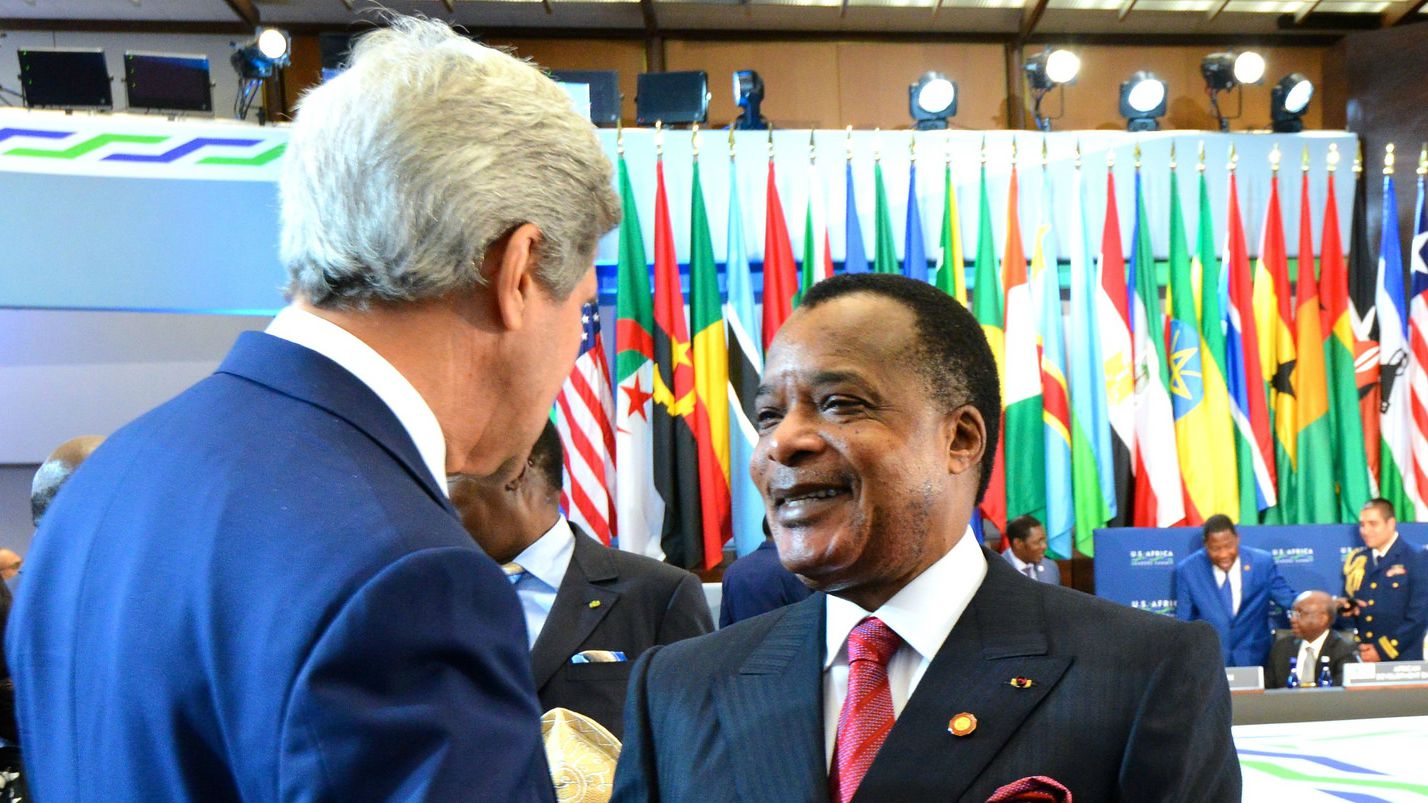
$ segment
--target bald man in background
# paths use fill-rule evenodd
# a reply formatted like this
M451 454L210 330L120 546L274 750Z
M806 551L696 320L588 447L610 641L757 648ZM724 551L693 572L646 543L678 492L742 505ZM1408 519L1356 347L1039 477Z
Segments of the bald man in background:
M104 441L104 436L86 435L67 440L55 449L40 466L33 478L30 501L33 522L37 527L60 489L74 472ZM6 567L4 550L0 550L0 576ZM18 573L18 563L15 568Z

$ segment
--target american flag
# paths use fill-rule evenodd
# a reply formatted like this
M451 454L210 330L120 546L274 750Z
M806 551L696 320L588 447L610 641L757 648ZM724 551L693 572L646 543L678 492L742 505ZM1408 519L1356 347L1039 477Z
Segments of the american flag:
M583 334L580 353L556 400L554 418L564 449L564 483L560 500L569 520L608 545L617 545L617 530L614 500L615 465L614 409L609 370L601 335L599 311L596 305L588 303L582 311Z

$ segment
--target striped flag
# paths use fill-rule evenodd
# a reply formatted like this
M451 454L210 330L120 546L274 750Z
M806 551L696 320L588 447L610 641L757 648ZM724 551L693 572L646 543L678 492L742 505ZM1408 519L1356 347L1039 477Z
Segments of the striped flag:
M900 273L899 265L897 260L889 206L881 164L878 160L875 164L875 246L874 271L878 273Z
M638 213L624 156L618 161L623 212L619 238L615 372L618 400L616 408L616 464L619 468L616 490L619 548L663 560L664 554L661 543L664 515L664 501L655 485L653 421L657 418L652 403L654 392L654 321L649 270Z
M761 494L755 488L747 470L757 441L755 423L754 401L763 368L759 319L755 315L753 284L746 246L735 162L731 153L729 176L729 210L727 240L727 300L724 307L724 317L728 347L730 439L730 486L733 535L737 554L741 556L755 550L764 540L761 525L765 510Z
M1425 206L1425 170L1428 166L1428 146L1427 145L1418 170L1415 230L1410 252L1411 276L1410 341L1411 351L1410 368L1411 376L1410 387L1414 465L1419 499L1423 499L1428 490L1428 210Z
M1001 384L1001 398L1005 405L1007 381L1005 351L1003 296L999 279L995 244L993 238L986 172L984 143L981 171L975 282L972 292L973 314L981 325L996 360ZM1005 434L997 440L991 478L979 506L982 516L1004 534L1008 518L1005 476ZM1005 408L998 431L1005 433Z
M944 171L944 202L938 262L934 281L937 286L967 307L968 302L963 251L955 185L953 181L949 149Z
M1005 289L1005 376L1005 448L1006 477L1007 517L1012 518L1030 514L1046 522L1045 446L1039 354L1037 344L1037 321L1020 230L1017 173L1013 154L1008 195L1007 236L1002 263L1002 278Z
M1225 310L1227 305L1225 275L1216 252L1214 229L1209 193L1202 160L1199 181L1199 218L1196 256L1194 262L1201 277L1200 300L1203 384L1209 428L1205 441L1208 463L1216 476L1212 484L1214 489L1214 511L1238 520L1241 512L1232 408L1227 381L1226 334Z
M1099 262L1100 279L1096 304L1097 331L1101 345L1107 397L1107 417L1111 432L1111 491L1108 497L1112 526L1129 525L1132 516L1133 462L1135 431L1134 367L1130 326L1129 294L1119 218L1113 167L1107 163L1107 203L1100 247Z
M610 374L602 339L598 304L590 304L582 312L582 339L580 353L555 402L555 424L563 446L563 484L560 503L571 521L609 546L615 543L618 534L616 505L613 491L616 485L615 438L613 425L614 405L610 383Z
M925 282L929 280L928 269L917 190L917 172L915 158L910 163L904 246L904 275Z
M763 276L762 346L766 352L778 330L791 313L794 298L797 293L797 277L790 239L777 188L774 160L770 155L767 177L765 238Z
M1065 335L1051 197L1051 183L1047 177L1043 156L1041 221L1038 226L1031 267L1032 298L1037 320L1037 334L1043 407L1043 440L1045 444L1045 529L1047 533L1049 553L1055 558L1068 559L1072 557L1074 514L1071 456L1071 412L1066 368Z
M1268 386L1270 417L1274 443L1278 504L1266 514L1265 523L1289 524L1298 522L1297 497L1293 487L1296 461L1296 406L1291 380L1296 358L1292 299L1289 287L1288 266L1276 161L1261 239L1260 255L1256 265L1253 288L1253 305L1263 380Z
M869 273L869 264L866 254L860 220L857 211L855 186L851 159L851 155L845 165L846 184L845 201L845 251L844 270L848 273Z
M1133 520L1136 526L1168 527L1180 523L1185 516L1180 470L1177 460L1172 406L1167 389L1169 382L1163 350L1165 329L1145 208L1141 173L1136 169L1136 207L1130 270L1132 295L1132 334L1136 384L1135 495Z
M1360 510L1372 495L1365 452L1365 433L1361 420L1354 361L1356 343L1349 300L1347 268L1341 243L1333 176L1331 163L1322 231L1320 277L1319 286L1322 302L1322 323L1332 439L1333 463L1338 469L1339 491L1339 521L1356 522Z
M1240 522L1258 521L1260 511L1275 505L1277 500L1273 443L1261 369L1253 305L1253 292L1247 246L1238 200L1237 185L1232 163L1229 178L1229 210L1227 218L1227 242L1224 266L1227 306L1226 349L1227 379L1236 439L1237 478L1240 498Z
M693 420L698 453L700 508L703 524L703 568L712 569L723 561L723 545L731 539L731 527L728 386L728 358L717 272L699 168L696 142L692 178L690 289L690 309L695 395L696 399Z
M1412 453L1407 369L1409 360L1402 257L1397 218L1397 206L1392 173L1384 176L1382 215L1382 233L1378 268L1376 310L1379 321L1380 411L1381 452L1380 459L1380 495L1393 503L1400 521L1416 521L1418 512L1422 507L1417 491Z
M816 283L833 275L833 269L821 182L815 162L810 158L808 169L808 180L809 194L804 228L802 272L800 286L793 305L797 306L804 293Z
M1115 496L1114 471L1102 338L1098 336L1097 306L1102 296L1097 283L1086 228L1083 177L1078 162L1071 201L1068 252L1070 266L1070 321L1067 333L1072 430L1071 434L1072 480L1074 507L1074 548L1087 555L1093 555L1093 530L1105 525L1114 515Z
M1378 496L1381 459L1380 406L1381 400L1379 361L1379 324L1376 309L1378 262L1373 253L1367 222L1367 190L1363 175L1362 143L1354 163L1355 192L1351 225L1348 267L1348 289L1352 322L1356 340L1353 354L1365 453L1368 468L1371 495ZM1352 521L1357 521L1359 510L1354 510Z
M1332 523L1338 520L1338 502L1336 495L1327 385L1321 325L1322 313L1315 269L1308 170L1308 153L1306 145L1301 183L1296 312L1296 362L1292 381L1296 411L1295 495L1296 523Z

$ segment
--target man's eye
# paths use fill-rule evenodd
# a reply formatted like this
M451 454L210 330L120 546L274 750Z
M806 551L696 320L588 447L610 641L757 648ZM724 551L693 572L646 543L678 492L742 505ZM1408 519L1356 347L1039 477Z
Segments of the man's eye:
M850 397L842 396L830 396L823 401L821 405L823 410L836 413L849 412L861 409L863 405L861 401Z
M776 410L769 409L765 410L758 410L756 413L756 425L759 430L766 430L778 424L782 417L781 413Z

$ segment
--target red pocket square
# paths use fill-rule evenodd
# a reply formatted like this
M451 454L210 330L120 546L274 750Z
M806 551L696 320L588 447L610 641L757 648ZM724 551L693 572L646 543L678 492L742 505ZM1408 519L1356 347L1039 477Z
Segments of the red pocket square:
M1000 787L988 798L987 803L1074 803L1070 790L1052 778L1045 776L1030 776Z

